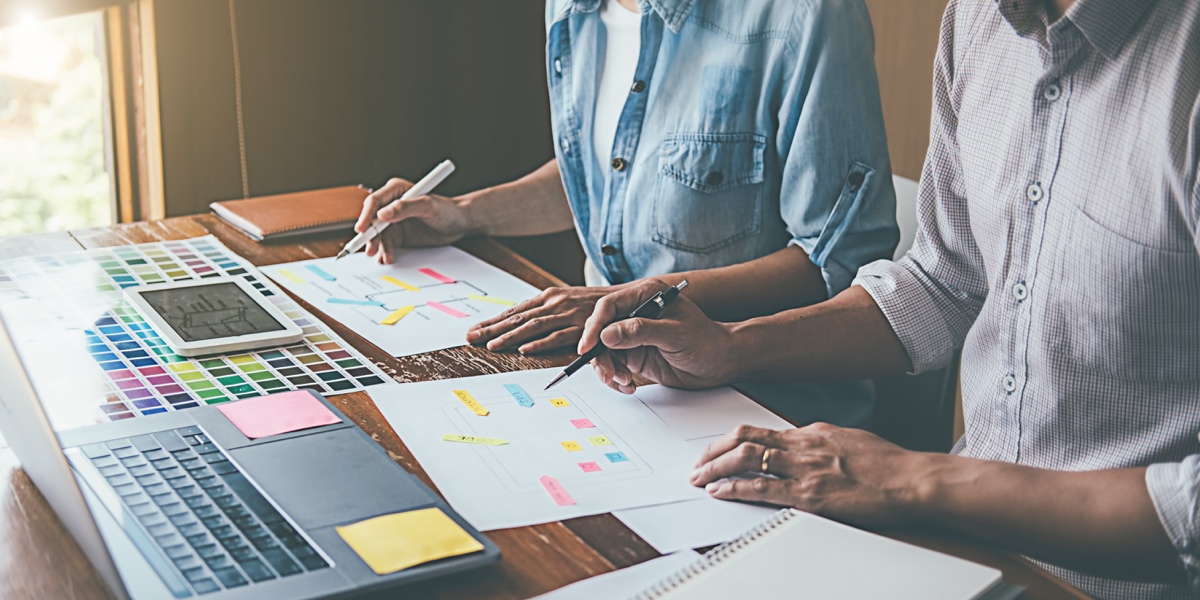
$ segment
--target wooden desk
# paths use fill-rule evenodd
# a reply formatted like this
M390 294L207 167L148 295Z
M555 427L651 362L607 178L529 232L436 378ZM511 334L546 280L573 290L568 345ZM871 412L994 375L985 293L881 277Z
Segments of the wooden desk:
M484 598L520 599L543 593L572 582L652 559L659 554L610 514L562 522L486 533L504 552L499 565L405 589L404 597L476 600ZM110 597L100 579L7 448L0 449L0 598L92 599ZM18 240L0 240L0 259L24 255L213 235L255 264L262 265L335 255L342 238L315 239L301 244L261 245L246 238L210 214L168 220L29 237ZM399 382L459 377L564 365L572 357L564 353L539 357L499 354L467 346L399 359L387 355L336 322L328 322L339 334ZM1028 586L1030 600L1085 597L1021 558L955 537L922 532L901 532L888 535L1002 569L1008 581ZM334 397L333 402L379 442L396 461L431 485L427 476L364 392ZM539 287L554 285L558 281L490 239L471 239L459 246Z

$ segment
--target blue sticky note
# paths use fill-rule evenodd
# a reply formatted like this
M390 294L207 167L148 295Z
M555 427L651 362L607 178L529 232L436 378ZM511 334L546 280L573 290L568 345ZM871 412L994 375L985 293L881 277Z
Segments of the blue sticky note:
M507 390L522 407L532 407L534 403L532 399L523 389L520 385L514 384L504 384L504 386Z
M306 265L306 268L318 276L327 281L336 281L336 277L330 274L319 267L315 265Z
M327 302L337 304L373 306L383 307L385 303L368 300L349 299L330 297L332 298L327 298Z
M629 460L626 455L622 452L615 452L611 453L606 453L605 455L611 463L628 462Z

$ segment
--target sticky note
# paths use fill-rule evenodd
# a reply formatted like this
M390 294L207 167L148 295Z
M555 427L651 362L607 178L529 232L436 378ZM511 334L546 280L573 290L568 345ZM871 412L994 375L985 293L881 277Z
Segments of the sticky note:
M528 408L533 406L533 400L523 389L519 384L504 384L505 388L521 406Z
M559 506L570 506L575 505L575 502L558 480L550 476L541 476L539 481L549 494L554 502Z
M569 422L577 429L593 428L596 426L588 419L574 419Z
M583 462L577 464L583 472L598 472L602 470L600 466L595 462Z
M591 436L587 438L593 446L608 446L613 444L607 437L603 436Z
M448 277L430 268L422 268L417 270L423 274L444 284L452 284L457 282L453 279Z
M570 452L581 451L582 447L577 442L573 441L564 441L559 444L567 451Z
M279 274L291 281L298 284L306 284L307 282L303 279L291 271L287 269L279 269Z
M385 303L369 300L352 299L329 297L326 302L337 304L373 306L383 307Z
M516 302L494 297L475 294L468 294L466 298L473 300L485 302L505 306L512 306L516 305Z
M315 274L319 277L327 281L336 281L336 277L330 274L319 267L315 265L306 265L306 268Z
M393 325L413 311L416 308L412 306L405 306L393 312L379 322L384 325Z
M472 397L470 393L464 390L452 390L455 396L474 413L480 416L486 416L490 414L488 410L480 404Z
M218 410L248 438L256 439L315 427L339 423L342 421L316 398L306 391L293 391L239 401L218 406Z
M556 407L567 407L571 405L566 398L560 398L553 398L549 400L551 404Z
M419 291L419 288L391 276L382 276L381 279L386 282L409 291L413 291L414 292Z
M335 528L339 535L377 575L385 575L436 560L469 554L483 550L484 546L450 518L438 507L429 508L377 517L345 526Z
M506 441L501 439L475 436L468 436L456 434L445 434L442 438L443 441L454 442L495 446L506 445Z
M425 305L457 318L464 318L470 316L466 313L462 312L438 302L431 300L427 300Z
M605 455L608 460L612 463L626 462L629 460L623 452L615 452L611 453L606 453Z

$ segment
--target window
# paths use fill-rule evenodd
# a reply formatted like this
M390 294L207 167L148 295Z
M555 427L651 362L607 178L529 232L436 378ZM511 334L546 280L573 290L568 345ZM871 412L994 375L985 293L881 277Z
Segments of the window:
M106 164L106 92L104 62L105 37L101 12L92 12L39 21L29 19L0 29L0 235L104 225L113 223L113 188Z

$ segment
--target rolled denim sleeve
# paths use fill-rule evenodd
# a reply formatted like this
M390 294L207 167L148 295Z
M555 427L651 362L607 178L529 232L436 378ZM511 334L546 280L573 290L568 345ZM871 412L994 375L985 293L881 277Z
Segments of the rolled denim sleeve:
M774 144L782 164L780 211L792 238L789 244L801 246L823 274L830 298L848 287L858 268L871 261L891 255L900 236L895 217L895 199L874 61L873 34L867 9L861 0L819 0L800 4L789 37L789 51L796 69L785 90Z
M1195 589L1200 589L1200 456L1193 455L1178 463L1163 463L1151 465L1146 471L1146 485L1163 528L1178 553L1189 583Z
M979 314L987 295L987 283L981 255L971 231L956 142L957 110L951 100L954 71L954 35L955 3L950 3L943 21L940 44L935 63L933 108L929 148L919 185L918 200L918 230L912 249L898 261L880 260L860 270L854 284L863 287L877 303L908 353L915 374L945 366L962 345L969 330Z

